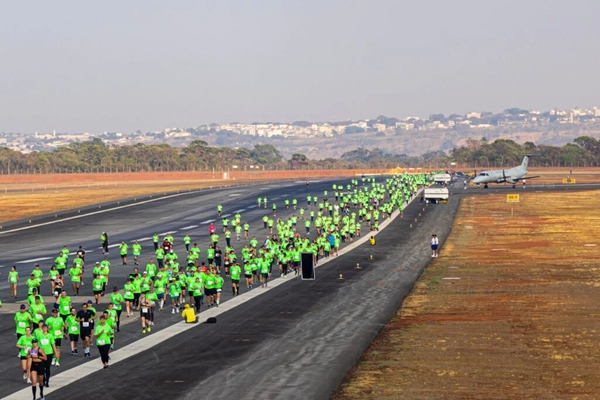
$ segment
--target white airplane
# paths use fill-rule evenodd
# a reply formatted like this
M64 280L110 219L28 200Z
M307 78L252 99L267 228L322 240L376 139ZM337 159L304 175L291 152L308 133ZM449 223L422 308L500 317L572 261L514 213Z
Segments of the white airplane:
M540 176L533 176L527 177L529 158L533 155L529 154L524 156L521 165L505 170L495 170L483 171L472 180L476 185L484 184L484 188L488 188L488 183L501 183L505 182L512 183L514 189L517 182L526 179L538 178Z

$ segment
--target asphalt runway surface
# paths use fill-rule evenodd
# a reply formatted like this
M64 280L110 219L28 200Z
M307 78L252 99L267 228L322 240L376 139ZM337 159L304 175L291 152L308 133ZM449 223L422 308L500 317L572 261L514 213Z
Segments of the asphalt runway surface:
M345 375L399 307L430 260L429 238L432 233L439 234L441 245L449 234L460 198L466 195L492 194L514 189L507 187L462 190L456 183L448 205L419 204L418 199L406 208L403 218L396 218L377 235L377 244L374 248L366 243L318 268L314 282L288 278L291 282L269 289L255 288L265 293L217 316L217 324L200 324L117 363L108 371L99 370L72 384L51 389L46 398L82 397L110 399L135 398L145 399L166 396L172 399L225 398L232 396L242 399L328 399L337 388ZM9 266L17 264L23 283L37 259L45 273L62 245L74 250L82 244L88 253L85 264L89 266L102 258L99 242L99 233L107 230L113 244L140 239L143 247L141 264L145 265L153 248L150 238L154 232L174 232L177 253L184 254L182 237L187 232L203 251L208 244L208 224L212 219L219 230L221 225L216 212L216 204L223 203L225 215L241 210L242 220L250 222L250 235L262 240L267 233L261 226L263 213L271 214L271 208L257 210L256 199L260 194L278 203L278 216L287 217L294 212L283 207L283 199L296 197L300 206L306 206L306 194L319 195L333 183L347 184L348 180L330 180L311 183L309 190L300 181L199 192L11 233L0 233L1 271L0 297L5 301L5 309L0 317L0 398L27 387L21 376L11 313L5 311L18 308L8 300L6 277ZM157 314L153 334L142 336L138 316L124 320L116 344L116 350L177 324L181 317L165 312ZM110 259L112 263L109 287L123 285L133 265L121 266L117 249L111 249ZM61 356L61 366L52 368L54 375L66 370L78 371L85 362L80 356ZM91 268L87 268L81 297L71 297L75 305L91 298ZM230 281L226 279L223 294L224 304L231 298ZM518 192L553 189L530 186ZM49 283L45 283L42 294L49 295ZM245 289L241 284L241 295L233 301L244 297ZM97 351L93 346L92 353L97 359ZM27 226L14 224L11 229Z

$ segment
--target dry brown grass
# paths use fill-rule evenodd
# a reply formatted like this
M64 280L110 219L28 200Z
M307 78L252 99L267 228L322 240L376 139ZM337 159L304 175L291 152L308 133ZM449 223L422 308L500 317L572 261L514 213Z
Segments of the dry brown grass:
M342 399L600 399L600 350L597 345L600 340L600 304L597 299L600 288L600 240L597 235L600 228L600 215L596 209L596 192L579 192L559 195L552 193L522 193L520 203L514 205L514 218L504 195L476 196L463 201L451 235L446 242L440 256L430 264L403 306L364 355L336 396Z

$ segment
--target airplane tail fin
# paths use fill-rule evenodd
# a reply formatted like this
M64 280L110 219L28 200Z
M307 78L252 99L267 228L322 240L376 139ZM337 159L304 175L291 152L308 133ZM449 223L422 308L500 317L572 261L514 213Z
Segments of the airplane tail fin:
M531 155L529 154L528 154L524 156L521 166L522 167L526 169L528 168L528 166L529 160Z

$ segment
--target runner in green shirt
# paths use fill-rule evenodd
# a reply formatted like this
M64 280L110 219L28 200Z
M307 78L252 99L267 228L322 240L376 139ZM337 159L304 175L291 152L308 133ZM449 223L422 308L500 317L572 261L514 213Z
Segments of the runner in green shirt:
M96 305L100 305L101 293L102 295L103 289L103 284L104 280L100 274L99 274L93 279L92 283L92 287L94 296L96 303Z
M100 317L100 323L95 327L94 331L94 335L96 338L96 344L100 354L103 365L103 369L109 369L109 353L111 344L111 340L114 334L111 326L107 324L107 320L104 315Z
M33 328L34 332L38 326L39 322L43 320L47 312L45 305L41 302L39 296L36 296L36 302L30 306L30 313L32 317Z
M28 379L28 382L30 382L30 374L28 366L28 352L32 345L32 341L34 337L31 332L31 327L26 327L23 335L19 337L17 341L16 346L19 350L19 354L21 361L21 365L23 372L23 379Z
M134 265L139 265L139 258L141 254L142 247L137 240L136 240L132 246L132 253L134 257Z
M233 296L235 296L239 295L239 283L241 275L241 268L237 262L230 267L230 273L232 285L232 290Z
M38 340L39 346L43 349L46 354L47 358L44 362L45 366L44 382L46 387L49 387L49 382L51 375L51 365L56 365L53 362L53 356L56 354L57 350L55 343L54 335L49 331L49 325L43 324L41 329L36 330L34 335Z
M36 288L39 294L40 290L41 282L36 278L35 278L34 274L30 274L30 276L28 280L27 278L26 285L28 289L28 294L32 294L33 288Z
M32 326L32 315L28 312L25 304L20 305L20 312L16 313L14 318L16 330L17 337L19 338L26 333L26 329L28 328L32 329L31 324Z
M127 254L129 249L129 245L122 241L119 247L120 256L122 260L122 265L126 265L127 263Z
M59 311L59 313L62 319L66 321L66 320L70 313L71 307L71 298L67 295L66 291L62 291L58 299Z
M10 296L11 300L12 298L17 299L17 289L19 281L19 274L17 270L16 271L16 266L12 266L10 272L9 270L8 278L8 282L10 286Z
M183 242L186 248L186 251L190 252L189 251L189 247L191 243L191 239L187 233L183 238Z
M123 296L126 304L126 307L127 317L129 317L133 315L133 310L134 294L135 286L132 282L131 278L128 278L126 283L123 288L124 292Z
M70 309L70 314L66 317L65 322L65 327L69 336L70 343L71 347L71 355L74 355L78 353L77 348L80 332L80 324L77 319L76 310L74 307Z
M81 268L77 266L73 266L69 271L69 275L71 279L73 291L74 296L78 296L79 294L79 290L81 279L82 274L83 272Z
M57 309L52 309L51 316L47 318L45 323L49 328L49 332L53 335L55 343L55 356L52 361L52 365L60 366L60 351L62 340L64 333L65 321L60 317Z
M120 332L120 322L122 310L122 304L124 300L123 295L119 291L118 287L113 287L113 291L110 296L110 304L112 304L116 315L116 328L117 332Z

